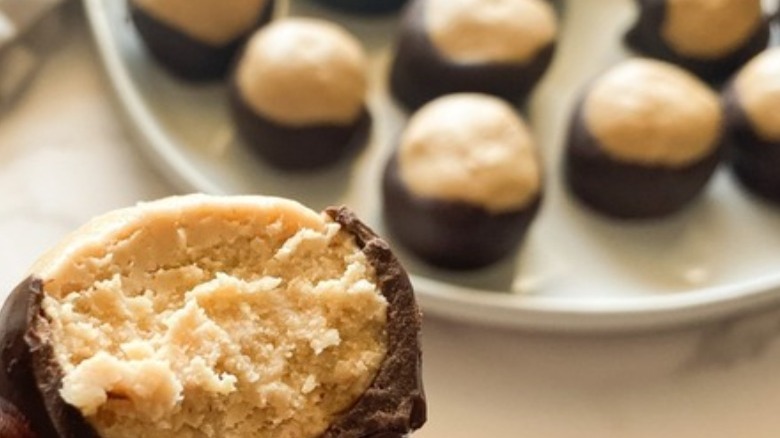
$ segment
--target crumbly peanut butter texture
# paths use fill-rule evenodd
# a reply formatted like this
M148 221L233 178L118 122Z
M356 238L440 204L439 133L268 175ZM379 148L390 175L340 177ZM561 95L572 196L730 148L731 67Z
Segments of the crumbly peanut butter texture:
M756 31L761 23L762 17L761 0L667 0L664 21L662 25L661 33L666 43L680 53L694 58L711 59L727 55L741 47Z
M215 46L221 46L229 43L251 30L269 0L132 0L134 4L155 18L184 33L196 40Z
M79 409L102 437L316 437L323 433L338 415L353 405L371 383L386 355L387 302L377 289L374 270L352 238L338 224L291 201L261 197L222 198L193 196L168 199L119 211L93 221L42 259L33 272L45 280L44 318L38 318L36 331L47 335L65 375L60 393L65 401Z
M672 168L685 166L702 159L716 148L722 131L723 113L719 98L710 88L688 72L665 62L640 58L625 61L610 69L595 81L585 97L583 113L588 130L600 143L605 153L618 160L638 164L663 166Z

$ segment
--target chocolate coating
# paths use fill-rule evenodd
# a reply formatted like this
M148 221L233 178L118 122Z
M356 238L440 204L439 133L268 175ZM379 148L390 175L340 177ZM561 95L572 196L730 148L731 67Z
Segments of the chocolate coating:
M36 315L34 310L40 303L42 287L41 281L28 278L17 287L9 296L0 314L0 340L2 347L0 351L0 395L18 408L29 419L36 436L45 437L54 437L58 436L46 410L42 396L38 391L32 366L32 358L29 344L26 339L27 332L31 322Z
M424 1L414 0L407 8L402 21L400 34L390 76L390 88L396 99L408 109L413 110L442 95L459 92L478 92L495 95L517 105L522 105L546 71L552 61L555 50L555 42L550 44L525 63L517 63L469 64L452 61L441 54L432 43L425 28Z
M186 80L198 82L221 79L227 74L235 56L244 43L251 30L247 34L221 46L214 46L198 40L180 31L157 19L129 0L130 16L138 31L139 35L150 53L158 63L168 71L178 77ZM256 28L268 23L272 17L275 5L275 0L268 0L257 20Z
M388 353L374 381L350 410L337 419L322 436L327 438L402 437L423 425L426 420L426 403L421 377L421 350L419 336L421 325L421 314L416 304L413 289L407 274L390 250L388 245L357 219L353 213L343 208L330 208L325 212L352 234L376 271L379 288L388 302L387 330L388 336ZM52 347L41 342L42 337L33 330L35 320L42 316L43 283L41 279L30 276L13 291L0 314L0 338L2 345L0 362L0 397L4 397L16 406L23 415L29 418L36 436L43 438L98 438L97 433L86 421L78 410L66 404L59 394L63 373L54 360Z
M726 118L726 143L730 165L738 181L748 190L764 199L780 205L780 142L766 140L759 136L751 124L741 104L739 95L732 81L726 89L723 96Z
M570 190L580 200L600 213L620 219L643 219L658 218L670 215L679 211L689 204L701 193L717 167L722 155L722 141L708 154L701 159L689 165L675 168L658 165L645 165L622 162L606 154L599 142L587 128L583 116L583 107L582 103L577 107L570 126L568 136L568 145L564 158L564 174Z
M367 143L373 121L369 112L366 108L353 124L345 126L331 125L315 125L302 127L294 126L285 126L256 113L242 98L236 86L232 84L230 88L230 105L237 132L252 149L271 164L280 169L305 171L332 165L350 155L355 153Z
M19 412L17 408L7 401L1 398L0 399L0 436L11 438L34 438L35 436L27 419Z
M411 431L418 429L425 423L427 416L426 402L422 380L421 366L422 362L419 334L421 329L421 314L415 302L412 285L406 272L391 251L389 245L364 224L348 208L327 208L326 213L357 239L357 243L376 270L378 285L388 303L387 331L388 337L388 353L374 381L353 407L323 434L323 438L402 437Z
M5 398L17 407L22 414L28 418L36 436L43 438L98 438L97 434L76 409L65 404L58 393L62 374L59 366L54 363L52 347L40 343L40 338L33 329L33 321L40 316L40 310L43 297L43 283L40 278L30 277L22 282L11 294L0 313L0 340L2 347L0 358L0 396Z
M667 4L666 0L636 0L640 10L639 18L632 28L625 34L625 42L630 48L646 55L668 61L678 65L692 72L706 81L715 84L722 83L751 58L767 47L770 37L768 20L763 20L757 27L756 31L741 47L717 59L703 59L687 56L677 52L665 42L661 35L661 31L666 13Z
M400 178L397 158L393 156L385 168L382 187L384 200L383 214L387 227L400 243L431 264L450 269L475 269L489 265L509 255L521 243L538 211L541 204L541 195L537 195L530 203L517 210L494 214L482 207L465 203L421 197L411 192Z
M383 14L392 12L401 8L406 2L406 0L314 0L324 5L348 12L370 14Z

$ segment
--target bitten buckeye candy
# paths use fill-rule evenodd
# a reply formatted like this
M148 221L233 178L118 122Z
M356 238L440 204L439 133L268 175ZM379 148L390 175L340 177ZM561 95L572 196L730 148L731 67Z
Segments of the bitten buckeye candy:
M195 81L219 79L225 75L236 53L244 42L246 37L258 27L270 21L274 10L275 0L129 0L131 17L144 43L158 63L174 74L182 78Z
M127 438L363 437L374 436L402 437L425 422L425 401L420 379L420 316L408 277L383 241L344 208L331 208L319 214L292 201L262 197L213 197L195 195L162 200L111 213L93 220L38 260L29 277L11 294L0 315L0 339L3 345L0 372L0 394L20 409L40 437Z
M251 38L238 64L231 86L231 105L237 131L248 144L272 165L285 169L310 169L335 163L344 156L365 144L371 126L371 118L365 102L368 88L367 57L358 40L337 24L315 19L291 18L277 21L262 29Z
M746 65L729 85L724 93L727 122L727 138L733 169L740 182L752 192L776 203L780 203L780 48L772 48L760 54Z
M572 193L587 205L609 216L635 219L663 217L679 211L692 202L703 190L717 166L721 156L723 114L718 96L693 75L668 63L646 59L632 59L613 67L595 81L586 91L572 118L565 157L565 174Z
M469 269L485 266L505 257L518 247L538 211L542 195L542 173L531 134L523 121L506 102L492 96L476 94L454 94L437 99L425 106L414 115L402 136L397 152L388 162L383 179L384 217L390 232L404 246L429 263L446 268Z
M475 92L491 94L518 105L523 103L551 63L556 43L558 23L553 7L545 0L415 0L407 10L402 23L390 78L393 95L409 109L416 109L433 99L446 94L461 92Z
M761 0L636 0L640 9L639 19L626 36L626 41L629 46L643 54L671 62L689 70L706 81L716 83L726 80L747 61L768 46L769 37L769 24L762 11Z

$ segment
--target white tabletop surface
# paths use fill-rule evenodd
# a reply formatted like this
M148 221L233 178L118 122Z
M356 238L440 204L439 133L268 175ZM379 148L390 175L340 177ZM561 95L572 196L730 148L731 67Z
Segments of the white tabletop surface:
M765 309L751 315L742 315L700 327L642 334L614 336L584 335L570 336L493 330L427 317L424 329L425 380L429 401L429 422L415 437L461 438L488 437L594 437L777 438L780 434L780 309ZM93 215L115 208L175 193L163 176L156 174L139 154L116 109L83 21L75 14L70 18L60 48L50 56L32 87L11 111L0 115L0 290L7 292L25 276L26 269L40 252Z

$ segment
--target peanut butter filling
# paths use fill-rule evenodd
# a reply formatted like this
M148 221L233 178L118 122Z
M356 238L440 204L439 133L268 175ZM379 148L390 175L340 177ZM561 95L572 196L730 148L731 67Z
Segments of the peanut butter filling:
M583 114L588 130L610 156L625 162L672 167L682 167L702 159L715 148L722 129L723 115L718 96L703 83L686 71L667 63L646 59L633 59L622 63L608 71L594 82L584 101Z
M90 223L40 261L33 272L45 280L44 319L38 319L37 331L46 335L64 375L61 397L81 411L103 438L150 437L318 437L340 413L351 407L371 383L386 355L387 302L377 288L374 270L352 238L336 223L291 201L257 197L226 199L192 196L164 200L113 213Z
M749 62L740 72L735 81L736 91L742 108L759 137L767 141L780 141L780 48L772 48L759 55Z
M320 124L347 125L355 122L364 108L368 84L367 73L367 57L359 41L338 25L319 20L298 18L291 18L277 21L265 27L252 37L238 68L236 80L239 92L247 104L259 114L279 123L294 126L316 125Z
M215 46L221 46L229 43L251 30L258 20L268 0L131 0L138 7L150 15L189 36L196 40Z
M556 38L558 29L557 18L551 5L544 0L427 0L424 9L426 28L435 47L447 58L464 63L522 63L530 61L540 51L551 44Z
M662 25L661 34L666 43L679 53L695 58L711 59L727 55L741 47L756 31L762 20L761 0L666 0L666 14Z
M509 104L492 96L465 93L446 96L431 102L414 115L402 137L399 152L399 172L404 184L417 195L442 200L464 202L479 206L496 213L520 209L533 200L541 189L541 169L536 154L535 143L528 128Z

